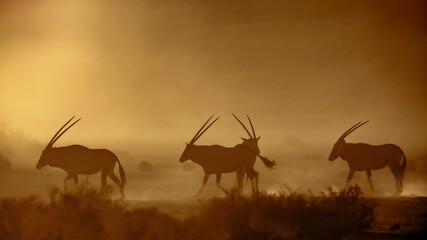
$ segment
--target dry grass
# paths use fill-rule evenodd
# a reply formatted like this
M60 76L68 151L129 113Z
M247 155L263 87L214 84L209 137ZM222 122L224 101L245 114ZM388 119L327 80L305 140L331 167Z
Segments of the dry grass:
M101 192L83 185L74 190L66 192L50 186L50 199L47 203L35 196L20 199L12 198L0 199L0 239L338 239L344 235L356 229L367 227L372 220L372 207L360 196L361 192L357 186L341 192L334 192L330 190L321 197L284 191L276 195L261 193L251 197L244 197L232 191L226 198L216 198L202 203L201 213L182 219L177 219L159 211L154 208L149 208L128 209L124 201L112 200L109 191Z

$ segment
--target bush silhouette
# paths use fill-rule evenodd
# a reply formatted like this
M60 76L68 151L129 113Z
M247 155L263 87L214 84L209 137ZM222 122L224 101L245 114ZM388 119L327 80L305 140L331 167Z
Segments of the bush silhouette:
M62 191L55 187L49 187L49 201L45 202L36 196L18 199L14 198L6 198L0 199L0 239L290 239L339 239L347 233L356 229L367 227L372 219L372 206L360 196L361 192L357 186L351 188L347 191L337 192L330 190L322 196L316 197L309 194L301 194L283 191L279 194L273 195L262 193L249 197L242 196L232 190L226 198L215 198L202 203L201 211L195 215L182 219L177 219L159 211L154 208L145 208L129 209L123 200L114 200L110 197L112 189L102 192L81 184L78 188L70 191Z

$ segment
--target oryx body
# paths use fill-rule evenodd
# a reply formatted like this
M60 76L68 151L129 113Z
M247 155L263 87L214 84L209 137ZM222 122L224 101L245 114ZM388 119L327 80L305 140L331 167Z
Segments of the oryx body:
M397 193L401 193L403 185L403 179L406 166L406 158L404 153L401 148L393 144L376 145L376 146L363 143L346 143L344 139L347 136L356 129L367 122L362 123L358 123L344 133L335 144L329 157L329 160L332 161L339 157L340 157L347 162L350 169L346 184L346 188L348 186L353 176L355 171L366 171L367 177L372 190L374 190L371 178L371 170L377 170L389 167L396 179L396 189Z
M395 169L396 164L400 166L401 161L406 159L404 154L400 147L393 144L376 145L371 145L363 143L347 143L343 147L340 154L341 158L347 162L350 168L357 171L374 170L378 170L388 166L392 169Z
M227 173L234 172L239 169L243 166L252 166L255 162L256 156L251 149L247 147L242 144L239 144L234 147L226 147L218 145L204 146L206 145L193 145L190 150L188 155L191 160L201 166L207 174L214 174Z
M108 175L118 186L123 197L123 189L126 182L125 172L119 160L115 154L106 149L92 149L79 145L74 145L63 147L53 147L53 145L58 139L64 133L80 119L73 123L56 138L56 135L72 120L70 119L55 135L43 151L41 156L36 166L39 169L47 165L63 169L68 174L64 180L64 186L66 181L73 178L76 185L78 182L78 174L89 175L101 172L101 187L105 189L107 177ZM114 173L114 168L117 161L119 167L120 181Z
M226 191L220 184L222 173L227 173L236 172L239 191L241 190L243 185L243 179L245 172L251 180L253 192L258 191L258 172L255 171L253 167L257 156L259 156L260 151L258 148L257 142L259 138L243 139L244 142L233 147L226 147L218 145L204 146L195 145L194 143L218 118L216 119L206 128L199 135L199 133L209 121L212 117L208 119L208 120L196 134L191 141L187 145L180 159L180 162L184 162L190 159L197 164L199 164L204 170L205 174L201 188L198 194L200 194L208 180L209 176L212 174L216 174L216 183L218 187L225 191ZM273 161L270 165L265 164L269 167L275 165ZM264 158L263 161L269 161Z

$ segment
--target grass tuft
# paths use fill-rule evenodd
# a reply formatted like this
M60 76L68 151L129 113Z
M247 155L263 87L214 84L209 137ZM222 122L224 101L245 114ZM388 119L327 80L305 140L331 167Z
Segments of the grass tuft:
M36 196L18 199L14 198L6 198L0 199L0 239L185 239L338 239L354 230L368 227L373 218L372 206L361 197L362 192L358 186L352 187L345 191L335 192L329 189L319 197L314 196L310 193L304 194L296 193L286 188L277 194L269 194L262 192L249 197L240 195L237 191L230 191L226 198L215 198L202 203L202 209L198 214L182 219L177 219L159 211L155 208L149 208L129 209L123 200L112 200L111 195L111 189L106 191L100 191L83 184L71 191L63 191L55 187L49 187L49 201L45 202Z

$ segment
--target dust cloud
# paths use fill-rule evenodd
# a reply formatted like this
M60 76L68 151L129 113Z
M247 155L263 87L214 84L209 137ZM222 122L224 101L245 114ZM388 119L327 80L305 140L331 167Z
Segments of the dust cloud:
M191 1L48 1L0 0L0 144L0 153L11 162L12 171L0 173L0 195L22 195L44 191L47 184L62 184L64 173L54 169L36 171L34 167L43 149L53 135L69 117L76 115L84 118L57 142L56 146L79 144L92 148L108 148L118 155L129 175L128 196L135 199L154 199L187 198L196 193L201 184L203 174L199 165L184 172L178 160L186 144L211 114L223 117L198 140L197 144L219 144L231 147L241 142L240 137L247 137L231 114L250 115L261 138L259 144L262 154L278 162L276 170L268 170L257 160L255 167L260 173L260 188L273 193L285 184L294 189L320 191L329 186L343 188L348 172L347 164L340 159L332 163L326 160L334 143L343 132L358 121L371 121L347 137L347 142L366 142L374 145L393 143L403 148L408 159L404 195L427 195L427 135L427 69L427 4L423 1L360 1L356 3L337 1L219 1L209 2ZM373 182L380 194L393 194L394 178L388 169L373 172ZM369 187L364 173L357 173L354 179L368 195ZM221 194L211 178L207 188L207 196ZM143 160L151 163L153 171L139 172L138 167ZM226 174L225 185L230 188L234 183L234 174ZM89 182L98 185L100 176L89 176Z

